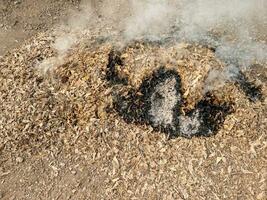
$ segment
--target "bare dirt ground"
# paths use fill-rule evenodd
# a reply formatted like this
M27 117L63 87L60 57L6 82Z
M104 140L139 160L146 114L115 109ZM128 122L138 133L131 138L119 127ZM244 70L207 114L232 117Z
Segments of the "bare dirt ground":
M168 140L163 134L153 130L150 126L127 123L115 112L108 112L114 89L105 80L105 72L111 47L107 42L93 47L77 47L55 71L52 77L43 76L36 72L35 63L54 54L51 48L52 36L44 32L50 29L72 9L77 9L78 1L28 0L0 1L1 20L0 25L0 83L0 186L0 199L34 199L160 199L266 199L266 186L267 176L266 169L267 159L266 155L267 104L266 99L261 102L251 103L234 84L226 85L218 95L223 99L232 99L236 105L234 114L228 116L223 127L215 137L189 139L179 138ZM188 50L193 54L184 57L180 62L191 62L192 70L182 76L189 84L191 75L203 78L206 74L194 74L194 64L199 63L210 65L210 60L215 63L212 51L203 47L193 47ZM136 50L128 49L125 56L128 63L136 63L135 57L139 57L140 67L137 74L129 68L127 73L134 86L145 72L150 67L146 57L142 59L143 52L151 51L150 47L142 46ZM266 79L266 65L248 73L251 80L256 79L263 85L263 97L267 96Z
M77 9L78 3L79 5L79 0L61 0L57 1L47 0L6 0L0 2L0 45L0 55L2 55L7 51L13 48L18 46L21 42L35 34L41 31L45 31L52 27L62 19L67 14L70 9Z

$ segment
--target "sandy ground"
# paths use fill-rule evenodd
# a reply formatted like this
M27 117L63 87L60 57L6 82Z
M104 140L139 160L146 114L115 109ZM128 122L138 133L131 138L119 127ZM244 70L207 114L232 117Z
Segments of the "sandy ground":
M54 55L51 45L53 38L43 31L48 30L71 9L76 9L77 1L27 0L19 1L0 1L1 19L0 55L4 55L0 60L0 113L0 199L119 199L266 199L267 181L266 166L267 162L266 145L267 114L266 99L255 103L250 102L234 84L227 85L216 94L224 100L231 99L235 104L235 112L228 116L221 130L214 136L206 138L195 138L191 139L179 138L168 140L165 135L152 129L149 125L126 123L114 110L108 111L111 105L113 92L125 89L111 87L105 79L106 68L111 47L109 43L93 46L77 46L51 76L43 76L35 68L36 63L43 59ZM202 47L189 48L190 58L184 57L181 62L203 63L209 65L214 56L210 50ZM150 67L146 56L140 63L137 74L129 68L126 74L133 87L137 88L144 72ZM263 97L267 96L266 79L266 65L247 74L251 80L257 79L263 86ZM135 56L152 50L149 46L140 48L136 51L130 49L125 52L127 63L135 63ZM181 73L186 90L186 83L190 83L190 76L199 76L192 65L192 71ZM200 71L201 77L204 78L206 72ZM191 96L192 101L199 97Z
M61 0L57 1L47 0L6 0L0 2L0 51L0 55L2 55L7 51L13 48L18 46L21 42L35 34L41 31L45 31L52 27L57 23L64 18L71 9L77 9L79 2L78 0Z

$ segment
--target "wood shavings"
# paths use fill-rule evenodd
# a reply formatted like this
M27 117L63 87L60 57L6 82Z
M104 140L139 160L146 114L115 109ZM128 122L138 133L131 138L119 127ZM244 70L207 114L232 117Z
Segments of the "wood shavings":
M167 140L166 136L152 129L150 125L127 124L112 109L113 100L112 95L121 90L120 86L112 88L105 78L111 44L105 43L88 48L75 47L62 64L46 75L38 73L36 66L40 60L56 56L50 46L53 39L45 34L40 34L24 45L0 59L0 161L3 168L0 172L0 189L12 185L13 191L17 191L16 184L10 184L19 177L36 177L44 183L17 182L17 185L29 186L26 192L33 194L36 200L41 195L46 194L66 199L68 195L72 198L81 199L90 193L92 199L168 199L263 199L266 194L266 175L263 170L266 165L266 103L262 102L253 104L230 82L214 94L223 101L235 101L236 111L226 118L224 125L216 136L205 138ZM129 78L130 88L138 88L145 77L151 74L164 63L168 69L177 70L182 78L188 108L193 107L203 95L202 91L206 76L210 69L223 67L211 51L200 46L194 47L188 44L176 45L165 47L139 45L140 49L132 47L127 48L122 55L125 68L122 75ZM4 168L10 165L5 163L19 156L25 158L24 162L18 164L25 166L21 171L14 172ZM63 195L60 188L54 187L54 183L66 185ZM265 97L267 93L265 84L261 90ZM66 163L60 166L49 161L60 162ZM28 170L28 165L34 166L34 170ZM48 186L52 189L49 192L45 191ZM69 188L75 192L68 193ZM34 164L42 160L42 164ZM84 169L78 170L81 165ZM46 169L51 169L48 174ZM75 168L76 163L80 166Z

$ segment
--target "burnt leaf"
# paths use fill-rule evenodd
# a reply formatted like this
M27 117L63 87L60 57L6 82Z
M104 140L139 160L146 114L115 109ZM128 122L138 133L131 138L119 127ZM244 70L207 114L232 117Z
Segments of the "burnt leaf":
M249 100L253 102L264 99L263 98L263 96L262 91L260 86L257 86L253 83L249 81L245 74L240 71L237 75L236 78L236 83L249 99Z
M111 82L113 84L127 84L127 82L128 82L126 78L121 78L118 73L117 68L117 66L123 66L123 62L120 56L121 55L120 52L112 50L109 54L108 59L107 71L106 76L107 81Z

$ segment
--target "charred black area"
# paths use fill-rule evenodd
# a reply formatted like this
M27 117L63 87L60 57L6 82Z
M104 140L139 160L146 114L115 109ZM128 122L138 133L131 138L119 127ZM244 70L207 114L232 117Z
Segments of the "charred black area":
M151 98L152 94L155 92L155 88L161 83L162 83L168 79L175 78L176 82L175 87L176 94L182 96L181 83L181 79L179 75L176 71L172 70L167 70L163 67L160 68L160 69L155 72L154 72L152 76L145 79L142 84L139 90L141 94L144 94L143 99L146 104L146 109L147 107L146 114L146 121L152 126L156 129L166 133L170 135L170 137L173 137L178 136L177 133L177 128L179 125L179 121L178 117L181 113L181 108L183 104L183 100L182 97L176 98L178 99L176 104L175 105L172 109L172 113L173 119L172 124L170 124L166 126L155 126L152 121L152 116L148 112L151 108L151 103L152 105ZM156 93L156 101L161 101L161 99L165 97L160 94Z
M168 69L161 67L149 76L145 78L138 89L131 89L125 94L114 92L113 110L115 110L127 123L144 124L151 125L154 129L167 134L171 138L175 138L179 136L190 138L194 136L203 136L207 137L216 134L222 126L227 116L234 111L232 102L222 102L210 93L206 94L201 101L196 104L195 108L183 114L181 110L184 105L184 103L181 78L177 71ZM119 69L122 69L124 64L120 52L112 50L109 54L107 67L106 80L113 85L121 84L125 85L129 84L127 78L121 78L120 76ZM243 73L238 78L238 83L248 96L254 99L261 98L261 94L246 78ZM155 45L159 45L161 44L153 43ZM147 41L143 44L147 45Z
M122 78L119 76L117 66L123 67L123 62L120 56L121 54L120 52L112 50L109 54L108 57L108 61L106 77L107 81L111 82L113 84L127 84L128 80L126 78Z
M129 91L127 95L123 96L119 95L115 98L114 107L120 116L128 123L134 123L149 124L157 130L164 132L168 134L172 137L178 136L176 128L179 126L179 121L178 117L181 113L181 107L183 103L182 100L178 101L177 102L172 111L173 119L172 124L168 124L167 126L158 126L153 123L153 117L149 112L151 108L151 103L152 105L151 98L152 94L155 93L155 88L161 83L171 78L175 78L176 82L175 87L177 94L181 94L181 80L179 75L176 71L172 70L167 70L163 67L153 73L153 75L145 79L141 85L138 90L133 90ZM159 94L158 93L157 100L165 98Z
M217 98L210 93L209 93L205 95L205 96L196 106L193 110L186 114L190 117L194 112L198 111L199 114L198 119L200 123L200 126L198 131L195 136L210 136L216 134L219 130L223 124L225 120L228 115L234 112L233 103L220 102Z
M236 83L245 94L251 102L255 102L263 99L263 96L262 91L260 86L257 86L253 83L249 81L245 74L240 71L237 75L236 78Z
M180 116L182 116L181 109L184 104L184 101L182 97L181 82L179 74L173 70L166 70L165 68L161 68L148 77L146 78L137 90L130 90L127 95L117 95L114 102L114 108L117 112L127 123L146 124L151 125L156 130L166 133L171 138L175 138L179 136L183 136L189 138L193 136L210 136L216 134L223 124L227 115L231 114L233 111L233 104L231 103L219 102L212 94L208 94L197 104L195 108L185 114L185 116L190 120L197 111L199 113L196 120L200 123L200 125L195 132L185 134L180 129L184 122L180 122ZM177 103L172 109L173 121L168 125L156 124L153 121L153 117L150 113L152 103L151 98L159 84L164 83L166 80L175 78L176 82L175 87L176 92L179 97ZM153 101L160 101L164 98L161 94L156 95L156 99ZM190 132L190 126L187 130Z
M238 60L231 58L233 59L228 58L230 59L226 62L228 65L232 65L237 66L238 70L238 71L236 75L234 78L233 82L241 89L251 102L262 101L263 99L262 87L261 86L257 86L247 78L245 74L240 70L240 67L238 63ZM205 41L203 46L209 49L215 53L217 48L216 42L212 45L208 45ZM255 68L255 66L251 66L251 68ZM213 41L218 41L215 37L215 40Z

